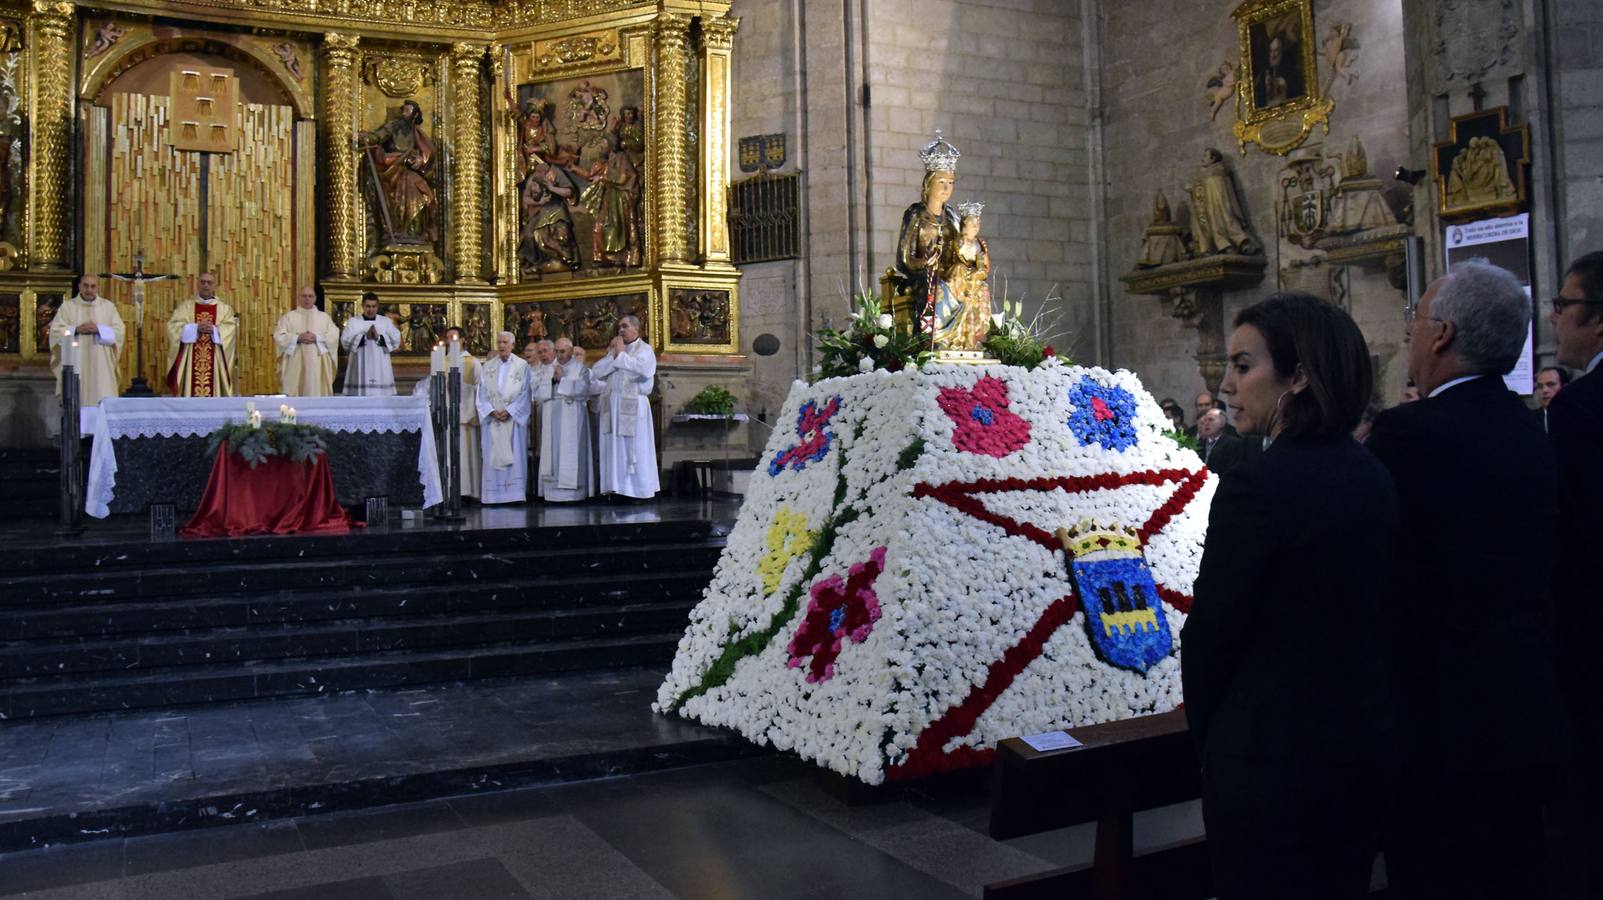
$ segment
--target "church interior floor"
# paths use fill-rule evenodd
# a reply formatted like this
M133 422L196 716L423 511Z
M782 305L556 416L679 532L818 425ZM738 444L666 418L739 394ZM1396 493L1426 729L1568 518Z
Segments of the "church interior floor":
M936 898L981 896L984 883L1089 861L1093 844L1090 824L998 843L985 834L988 806L979 780L937 791L909 789L866 805L847 806L820 785L811 767L787 756L764 754L724 762L576 783L476 794L355 812L333 813L0 855L0 894L47 898L249 898L264 900L553 897L838 898ZM1136 842L1143 849L1195 833L1201 828L1197 808L1187 804L1137 817Z

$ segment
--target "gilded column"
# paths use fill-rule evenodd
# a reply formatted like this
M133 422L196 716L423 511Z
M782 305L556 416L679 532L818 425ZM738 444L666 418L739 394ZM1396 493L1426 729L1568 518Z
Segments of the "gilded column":
M66 269L69 263L68 240L70 192L67 188L73 107L72 62L73 3L53 0L34 0L28 19L32 45L34 78L31 157L35 168L30 180L32 233L31 259L33 266L44 269Z
M481 73L485 47L468 43L456 43L452 49L454 135L453 170L452 252L457 281L481 282L482 248L482 121L480 105Z
M685 262L687 253L685 228L687 180L686 175L686 120L687 111L686 80L690 17L674 13L663 13L657 18L655 35L656 73L656 114L655 131L657 179L656 209L659 257L664 262Z
M727 217L728 173L730 117L730 53L734 34L740 21L737 17L703 19L701 56L703 96L701 105L704 119L702 127L703 143L701 202L701 246L708 262L727 262L731 256Z
M324 193L327 200L328 253L327 276L336 280L355 280L359 277L363 266L357 191L359 172L353 142L357 129L356 115L357 36L327 33L322 44L322 89L321 106L324 167Z

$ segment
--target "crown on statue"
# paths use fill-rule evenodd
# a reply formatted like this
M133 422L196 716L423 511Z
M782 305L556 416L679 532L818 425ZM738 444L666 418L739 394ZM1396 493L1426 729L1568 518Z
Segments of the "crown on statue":
M980 201L972 201L958 204L956 208L960 217L964 219L981 217L984 207L984 203Z
M1065 549L1074 558L1097 552L1134 553L1139 554L1142 550L1140 536L1134 527L1102 525L1085 519L1077 525L1069 528L1058 528L1057 535Z
M957 148L944 139L940 130L935 130L935 140L924 147L919 154L925 165L926 171L954 172L961 155Z

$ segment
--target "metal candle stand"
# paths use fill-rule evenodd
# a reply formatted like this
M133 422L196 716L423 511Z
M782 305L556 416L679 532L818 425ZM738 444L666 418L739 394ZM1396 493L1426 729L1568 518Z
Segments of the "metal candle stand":
M462 371L459 359L449 370L446 377L446 391L447 425L450 432L447 442L447 456L449 460L449 481L446 489L445 504L446 510L442 520L456 522L465 520L461 508L460 442L456 440L455 425L461 421L461 401Z
M429 390L432 427L435 435L437 467L440 474L442 488L449 484L449 461L447 453L447 442L452 440L455 436L446 419L446 378L444 372L432 372L429 377ZM447 513L445 504L441 503L432 510L431 517L438 519L444 518Z
M80 439L80 387L76 365L64 364L61 369L61 418L60 495L61 499L59 536L76 536L84 531L81 520L83 503L82 488L83 483L79 462Z

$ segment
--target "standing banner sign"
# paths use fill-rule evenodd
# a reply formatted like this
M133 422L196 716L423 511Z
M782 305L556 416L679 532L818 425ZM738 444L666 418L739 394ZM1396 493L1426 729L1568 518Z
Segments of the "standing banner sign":
M1447 266L1473 259L1480 258L1513 272L1523 285L1528 299L1532 296L1529 236L1529 213L1514 216L1483 220L1447 227L1445 244ZM1534 389L1534 341L1535 308L1519 360L1511 371L1503 376L1507 388L1523 395L1531 395Z

